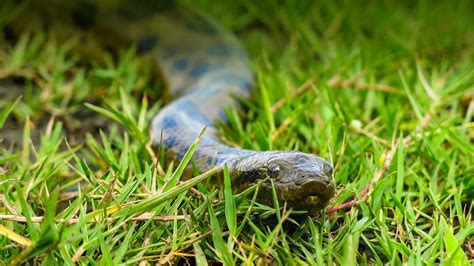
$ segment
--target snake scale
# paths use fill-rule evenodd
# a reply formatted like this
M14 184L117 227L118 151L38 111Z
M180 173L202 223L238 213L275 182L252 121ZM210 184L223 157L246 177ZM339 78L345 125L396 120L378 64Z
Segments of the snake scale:
M161 109L151 123L151 137L154 143L162 145L176 160L180 160L205 127L208 127L192 157L197 167L203 172L215 166L222 167L227 164L234 189L239 191L259 183L258 201L272 205L273 201L272 190L274 185L280 205L314 214L326 206L335 193L335 187L332 177L332 167L327 161L315 155L293 151L257 151L231 147L222 143L219 139L215 121L226 121L225 109L231 103L240 108L238 102L232 99L250 97L253 79L253 75L249 61L245 51L235 37L205 16L188 10L173 2L167 1L143 1L136 3L130 0L122 0L110 7L99 7L92 1L82 1L72 4L72 18L80 27L91 28L99 25L117 39L123 39L136 44L138 52L150 55L157 60L170 92L174 100Z

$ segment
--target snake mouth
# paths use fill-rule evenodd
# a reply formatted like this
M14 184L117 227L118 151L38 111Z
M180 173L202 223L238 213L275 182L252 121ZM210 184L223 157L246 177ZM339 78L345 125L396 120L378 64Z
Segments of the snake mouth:
M335 187L333 183L330 179L320 179L316 180L310 180L303 183L300 188L301 194L301 200L303 200L305 205L309 206L313 206L318 208L322 208L326 206L329 201L335 194Z
M294 197L287 198L286 202L288 207L292 208L295 210L303 210L307 211L311 214L314 214L326 207L330 200L336 193L335 186L331 179L327 178L319 178L317 179L312 179L301 182L296 190L296 196Z
M331 179L316 179L304 180L298 184L282 184L276 187L279 200L282 207L285 203L287 208L291 208L298 211L306 211L311 214L315 214L326 206L335 194L335 186ZM271 195L271 187L268 188L269 195ZM267 203L273 204L267 201Z
M308 180L300 185L300 189L302 197L310 201L315 200L316 197L325 200L329 200L334 196L335 192L335 187L333 183L330 179L316 179L312 180Z

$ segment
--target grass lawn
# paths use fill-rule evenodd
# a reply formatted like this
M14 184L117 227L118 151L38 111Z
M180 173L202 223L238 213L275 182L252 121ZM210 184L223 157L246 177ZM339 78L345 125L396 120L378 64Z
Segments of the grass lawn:
M247 49L257 76L253 98L243 102L248 112L229 109L230 124L219 126L224 142L241 147L259 150L284 149L315 153L333 163L338 192L328 211L314 218L282 209L274 209L252 201L255 188L233 196L229 187L215 189L209 183L211 171L186 181L182 178L185 162L167 162L163 152L150 146L148 127L151 119L165 103L162 84L148 59L136 55L132 50L87 61L74 52L78 38L60 42L45 30L11 35L10 28L22 7L3 0L0 8L0 265L27 262L31 264L141 264L195 262L200 265L221 263L228 264L353 264L468 265L474 263L474 225L473 220L474 164L474 4L470 1L327 1L317 4L312 1L187 1L188 5L205 11L236 35ZM354 207L341 205L355 198ZM68 187L81 187L76 192Z

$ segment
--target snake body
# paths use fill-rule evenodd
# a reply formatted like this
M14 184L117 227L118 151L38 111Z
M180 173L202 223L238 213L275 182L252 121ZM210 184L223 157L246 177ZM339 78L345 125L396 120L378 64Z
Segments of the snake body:
M174 156L176 160L181 160L192 143L196 140L203 128L207 129L193 155L194 162L202 172L216 166L221 168L226 164L232 179L232 187L239 191L259 183L260 187L258 201L273 204L272 188L274 187L281 206L314 213L325 207L335 193L335 188L332 178L332 166L319 156L293 151L257 151L231 147L219 141L215 121L226 121L225 108L232 104L240 106L232 99L249 97L252 89L253 74L245 51L235 37L221 28L206 17L176 6L166 1L145 1L138 3L128 0L121 0L118 6L103 8L96 7L92 1L80 1L75 8L73 17L78 25L85 27L93 27L97 24L106 29L110 39L125 39L136 44L139 52L151 55L157 60L170 92L175 99L159 111L151 125L151 137L154 143L161 145Z

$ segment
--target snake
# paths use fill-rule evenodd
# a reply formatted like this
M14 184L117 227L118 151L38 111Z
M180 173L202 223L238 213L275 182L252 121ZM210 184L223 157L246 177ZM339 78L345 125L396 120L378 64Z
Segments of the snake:
M313 154L284 150L261 151L229 146L222 142L218 134L217 121L224 123L229 122L225 110L231 106L243 108L237 99L251 98L254 85L254 75L249 57L242 45L236 37L206 15L171 1L141 1L137 4L130 0L120 0L118 5L106 8L97 7L94 2L84 0L74 4L72 16L75 23L81 27L90 28L100 24L108 35L108 39L125 40L135 44L139 53L149 55L157 62L173 100L163 107L153 118L150 127L152 141L166 150L177 161L181 161L189 148L206 127L192 158L199 171L204 172L216 167L222 169L227 165L233 190L239 192L255 185L259 186L257 200L268 205L274 205L273 193L275 192L280 206L313 214L325 208L335 193L335 184L332 177L333 168L326 160Z

